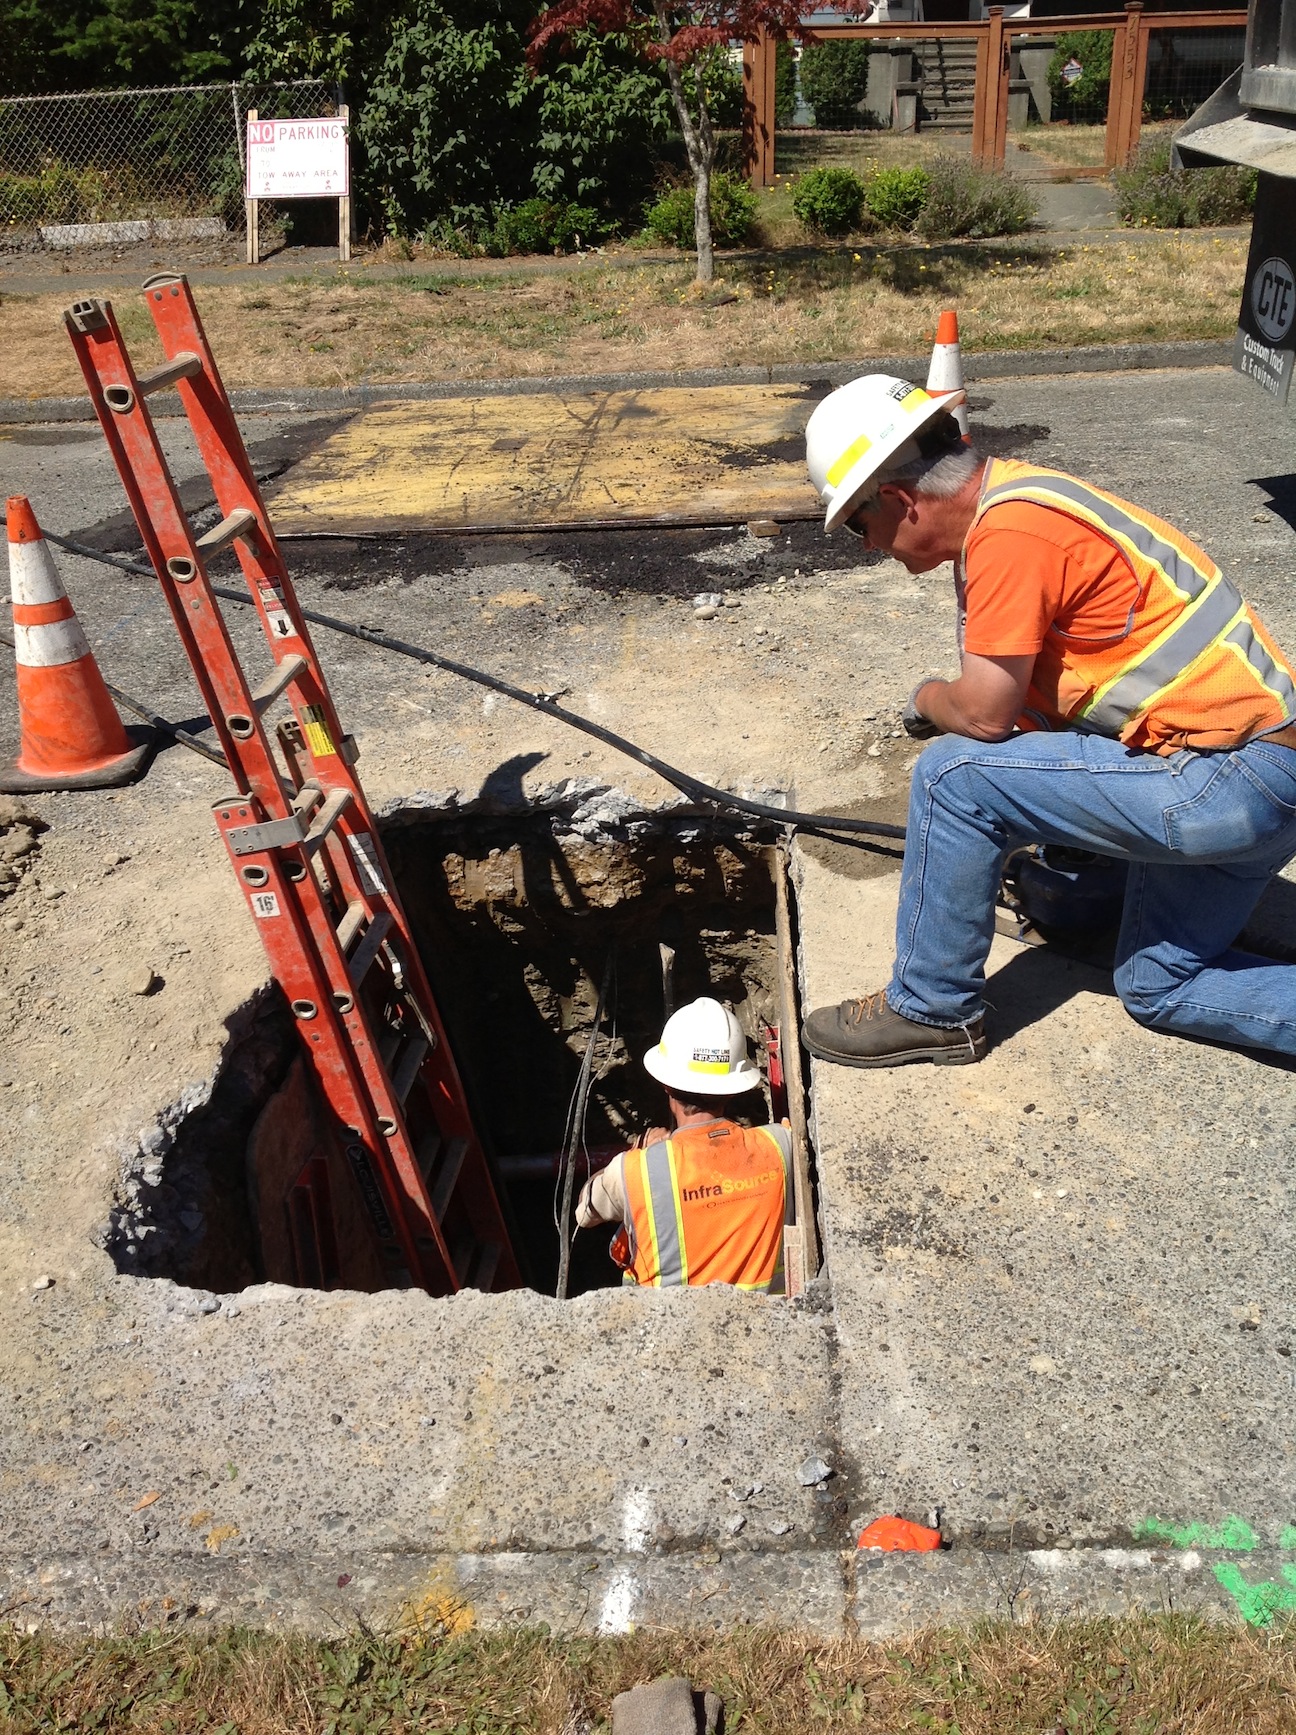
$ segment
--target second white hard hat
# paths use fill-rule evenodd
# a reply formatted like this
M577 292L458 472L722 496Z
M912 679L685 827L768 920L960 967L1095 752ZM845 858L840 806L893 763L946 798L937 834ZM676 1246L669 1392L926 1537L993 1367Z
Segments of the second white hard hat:
M811 480L826 507L825 530L832 531L878 487L888 473L925 454L923 435L940 433L934 425L967 399L964 392L952 392L936 397L900 378L880 374L863 376L834 391L817 405L806 426L807 464Z
M713 998L702 997L677 1010L667 1021L659 1044L644 1056L645 1069L660 1083L684 1096L735 1095L760 1085L760 1072L748 1057L745 1037L734 1013Z

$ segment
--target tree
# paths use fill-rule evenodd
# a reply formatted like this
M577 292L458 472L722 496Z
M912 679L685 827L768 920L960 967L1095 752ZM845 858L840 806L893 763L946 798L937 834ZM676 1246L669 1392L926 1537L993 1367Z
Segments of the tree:
M804 97L814 112L816 126L823 129L851 129L865 125L860 106L866 92L870 46L866 41L851 39L834 39L815 43L804 51L801 62L801 86Z
M612 34L627 38L648 61L660 64L666 74L693 179L698 283L709 283L715 276L710 214L710 184L716 156L715 128L707 93L706 68L711 56L735 43L754 44L764 31L780 39L810 37L802 13L820 6L805 7L797 0L654 0L556 0L532 25L529 58L534 71L540 68L550 47L568 43L580 32ZM873 10L872 0L841 0L836 10L866 16Z
M0 91L19 93L200 82L226 77L239 65L246 26L237 0L0 0Z

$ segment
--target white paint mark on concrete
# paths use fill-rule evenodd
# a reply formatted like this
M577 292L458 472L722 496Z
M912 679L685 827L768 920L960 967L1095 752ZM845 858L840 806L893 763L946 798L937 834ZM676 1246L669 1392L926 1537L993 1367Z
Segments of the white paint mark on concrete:
M635 1488L627 1492L622 1513L622 1538L625 1549L631 1553L646 1553L650 1539L653 1519L650 1497L647 1490Z
M615 1570L603 1598L599 1615L597 1630L600 1635L613 1636L627 1634L632 1628L634 1615L639 1599L638 1587L633 1570L626 1565Z

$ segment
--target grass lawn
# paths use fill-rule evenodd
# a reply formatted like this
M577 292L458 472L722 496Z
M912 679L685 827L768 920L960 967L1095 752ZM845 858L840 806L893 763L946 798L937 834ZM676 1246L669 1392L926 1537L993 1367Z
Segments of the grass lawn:
M326 277L198 285L194 291L225 380L232 387L330 386L832 360L919 352L929 343L942 307L958 308L964 343L971 350L1222 337L1233 332L1247 249L1246 238L1182 232L1061 248L1038 241L967 244L859 243L720 256L717 285L702 298L692 289L689 259L650 262L631 254L557 270L502 261L500 270L472 275L441 269L372 277L361 267ZM0 301L0 344L6 357L4 391L13 396L79 395L84 388L60 319L68 295L5 295ZM138 296L116 303L129 342L147 357L152 330Z
M1062 123L1051 123L1046 125L1032 125L1009 134L1010 144L1041 158L1041 166L1062 171L1060 178L1065 178L1065 169L1084 167L1100 167L1105 163L1106 124L1085 125ZM1139 144L1145 145L1174 132L1184 123L1180 120L1143 124Z
M725 1699L727 1735L899 1735L910 1730L958 1735L1116 1735L1275 1735L1291 1729L1296 1692L1296 1638L1235 1627L1207 1626L1180 1616L995 1626L974 1634L934 1632L887 1644L825 1641L743 1628L730 1635L647 1632L623 1639L559 1638L538 1630L381 1637L347 1633L325 1641L242 1632L199 1634L176 1629L97 1639L0 1634L0 1730L6 1735L82 1730L225 1735L403 1735L607 1735L612 1695L667 1673L681 1673Z

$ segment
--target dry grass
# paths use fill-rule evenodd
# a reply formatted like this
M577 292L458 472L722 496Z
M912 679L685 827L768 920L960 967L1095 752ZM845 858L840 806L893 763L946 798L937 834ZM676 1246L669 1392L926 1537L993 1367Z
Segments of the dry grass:
M1047 125L1033 125L1009 135L1012 144L1039 157L1048 165L1060 168L1100 167L1105 163L1106 123L1089 125L1062 123L1051 123ZM1141 128L1140 141L1147 142L1178 129L1181 120L1146 124Z
M729 1735L856 1735L860 1732L945 1731L947 1735L1117 1735L1275 1735L1292 1729L1296 1710L1296 1638L1166 1617L1072 1622L1051 1629L1000 1624L972 1634L935 1632L897 1643L833 1642L742 1629L730 1635L643 1633L624 1639L559 1639L541 1629L412 1639L352 1635L325 1642L236 1631L205 1636L172 1631L90 1640L0 1633L0 1733L24 1735L53 1730L125 1730L154 1735L203 1730L222 1735L360 1735L360 1731L423 1731L462 1735L561 1735L563 1731L605 1732L613 1694L665 1673L682 1673L722 1694Z
M619 262L558 272L521 270L479 277L442 274L197 286L195 293L225 379L231 387L327 386L824 360L921 351L945 306L958 306L965 347L985 349L1221 337L1233 331L1247 247L1240 237L1178 235L1058 249L1036 243L858 246L722 259L717 288L703 300L692 292L690 264ZM6 296L0 304L0 353L6 357L0 393L17 396L78 395L84 389L59 318L65 296ZM133 298L117 307L129 340L138 344L150 329L142 306Z
M776 133L776 168L782 176L799 174L820 166L847 166L864 175L880 168L926 164L938 155L969 154L972 135L937 130L900 135L884 129L829 132L783 130Z

